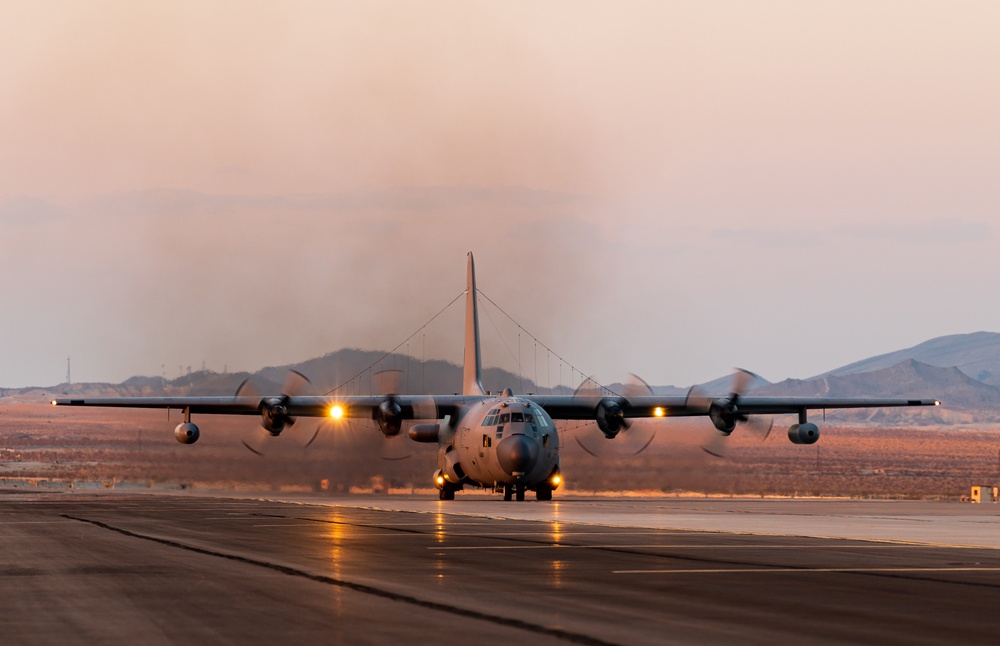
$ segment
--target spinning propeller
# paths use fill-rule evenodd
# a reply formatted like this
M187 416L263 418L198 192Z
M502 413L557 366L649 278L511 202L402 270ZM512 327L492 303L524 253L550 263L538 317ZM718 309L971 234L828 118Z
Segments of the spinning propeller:
M750 416L739 411L739 400L753 385L758 376L751 372L743 369L736 369L733 378L730 395L723 397L715 397L704 393L695 385L689 390L686 400L686 406L708 415L715 428L711 433L711 437L701 446L703 450L714 457L723 458L726 452L726 438L735 430L738 424L744 425L750 432L761 437L762 441L767 439L773 426L773 416L765 415Z
M626 415L630 398L654 395L646 381L631 373L627 376L620 395L609 395L602 397L601 387L592 378L587 378L575 391L574 396L581 405L587 405L600 398L595 409L596 426L589 424L574 435L574 439L583 450L592 456L601 457L616 455L638 455L647 449L655 438L656 428L644 420L628 419ZM614 442L607 442L613 438Z
M292 397L308 394L312 387L311 381L303 374L295 370L289 370L282 388L280 397L262 397L249 378L244 380L237 389L234 398L247 397L258 398L261 421L251 439L240 441L246 448L257 455L262 456L276 448L275 438L279 437L287 428L296 426L296 419L288 413L287 404ZM299 444L303 448L310 446L319 435L320 425L316 424L314 429L299 423L295 433L301 438L309 437L308 441Z
M404 407L398 396L402 391L404 372L397 369L389 369L372 374L374 388L379 396L385 398L373 412L373 418L386 438L381 443L380 454L381 459L394 461L407 459L412 456L408 443L401 432L402 428ZM407 405L412 409L412 419L425 420L437 420L439 414L433 397L415 397L409 396Z

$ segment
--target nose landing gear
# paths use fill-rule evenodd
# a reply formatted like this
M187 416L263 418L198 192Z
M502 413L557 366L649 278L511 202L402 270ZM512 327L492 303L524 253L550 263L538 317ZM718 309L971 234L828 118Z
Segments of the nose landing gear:
M503 487L503 491L504 501L510 501L515 498L517 501L521 502L525 500L525 486L522 484L505 484Z

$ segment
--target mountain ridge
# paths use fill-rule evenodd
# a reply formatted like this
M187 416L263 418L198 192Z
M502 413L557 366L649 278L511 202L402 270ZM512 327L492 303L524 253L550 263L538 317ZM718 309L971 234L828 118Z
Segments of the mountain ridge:
M990 385L1000 386L1000 333L982 331L973 333L948 335L933 338L911 347L863 359L815 376L814 379L867 372L895 365L908 359L914 359L922 363L939 367L956 367L971 378Z
M979 420L1000 421L1000 387L992 381L1000 380L1000 333L978 332L938 337L912 347L872 357L805 379L787 379L772 383L757 377L751 392L757 396L893 397L942 399L945 409L988 412L971 416ZM35 393L99 396L222 396L235 394L242 381L251 380L257 392L279 392L288 370L297 370L312 379L311 394L338 392L347 395L378 395L378 371L397 370L401 373L395 384L400 394L459 393L462 376L461 366L442 360L423 361L404 355L352 348L346 348L297 363L265 367L255 372L224 373L197 371L170 381L159 377L134 376L121 383L62 384L49 388L4 389L1 396ZM498 392L507 386L520 393L572 394L573 388L561 384L550 389L537 386L532 380L499 368L485 368L482 379L487 391ZM720 395L728 394L732 376L725 376L697 386L705 392ZM652 386L657 395L684 395L688 389L672 386ZM613 392L623 392L622 384L608 384ZM968 374L975 370L985 381ZM922 361L919 357L928 358L937 363ZM953 362L957 365L938 365Z

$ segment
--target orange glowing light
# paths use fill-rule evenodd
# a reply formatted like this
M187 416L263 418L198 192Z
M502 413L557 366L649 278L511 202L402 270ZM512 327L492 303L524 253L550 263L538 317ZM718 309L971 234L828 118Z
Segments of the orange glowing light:
M334 419L341 419L344 414L344 410L342 406L338 405L333 405L329 411L330 416Z
M661 407L656 407L653 412L655 417L663 417L665 414L665 410Z

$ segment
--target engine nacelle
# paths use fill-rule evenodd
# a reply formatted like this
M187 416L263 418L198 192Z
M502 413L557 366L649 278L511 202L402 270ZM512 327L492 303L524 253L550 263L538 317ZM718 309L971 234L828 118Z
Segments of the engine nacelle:
M411 440L424 443L438 443L440 434L440 424L434 424L427 423L423 424L415 424L409 428L408 433Z
M608 398L602 400L598 405L596 412L596 421L599 428L606 438L611 439L617 436L617 435L624 425L624 413L619 402L613 399Z
M286 426L294 423L294 421L288 414L287 408L283 405L279 404L265 405L261 408L261 426L273 436L279 436Z
M741 418L738 410L733 402L727 402L720 404L713 402L709 410L709 417L716 429L728 436L735 428L737 423Z
M373 411L373 416L383 434L387 437L392 437L398 435L401 429L403 420L402 415L402 410L398 402L391 398L383 401L378 408Z
M791 425L788 431L788 436L791 442L795 444L813 444L819 439L820 433L817 425L810 423L800 423Z
M185 422L177 425L174 432L176 440L183 444L193 444L199 439L200 434L199 428L194 424L190 422Z

